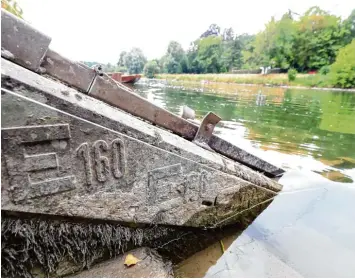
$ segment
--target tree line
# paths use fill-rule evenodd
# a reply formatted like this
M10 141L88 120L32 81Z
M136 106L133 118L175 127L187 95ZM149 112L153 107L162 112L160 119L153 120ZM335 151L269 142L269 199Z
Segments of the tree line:
M264 30L255 35L251 34L234 34L233 28L227 28L223 30L216 24L211 24L207 30L201 34L201 36L191 43L189 48L185 51L179 42L175 41L170 42L164 55L159 59L148 61L140 48L134 48L127 52L122 52L116 65L110 64L104 65L105 71L119 71L133 73L142 73L145 68L145 75L153 76L157 73L169 73L173 74L180 73L221 73L228 72L232 69L256 69L269 66L286 70L293 68L299 72L316 71L322 69L327 72L327 67L335 62L339 50L349 44L355 37L355 8L349 17L345 20L315 6L310 8L302 15L296 16L290 9L278 21L273 17L265 26Z
M228 72L232 69L239 69L254 70L263 67L279 68L284 71L288 70L289 80L295 80L297 72L319 71L325 77L321 81L332 86L345 87L355 87L355 8L348 17L344 20L314 5L302 15L295 14L290 9L278 21L273 17L265 26L264 30L255 35L251 34L234 34L233 28L227 28L222 31L218 25L213 24L194 41L186 51L182 47L177 41L170 41L166 53L159 59L148 61L140 48L133 48L128 52L122 51L116 64L102 64L105 72L116 72L143 73L148 77L153 77L159 73L177 74L182 73L221 73ZM21 18L23 13L15 0L1 0L1 7ZM102 63L81 61L89 66Z

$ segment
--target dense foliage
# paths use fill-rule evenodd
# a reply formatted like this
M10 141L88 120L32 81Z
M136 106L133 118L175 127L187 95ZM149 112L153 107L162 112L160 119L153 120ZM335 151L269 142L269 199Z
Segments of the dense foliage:
M132 48L129 52L125 54L123 58L124 62L124 65L127 69L129 73L133 74L137 74L142 72L145 64L147 60L143 53L141 49L137 48Z
M149 78L154 78L159 72L159 67L157 61L153 60L151 60L146 63L144 67L144 75Z
M353 39L351 43L344 47L345 48L340 49L335 62L331 65L329 74L330 76L331 83L336 86L344 88L355 87L355 39Z
M308 78L307 85L312 86L336 86L349 87L352 81L345 78L341 68L346 59L336 56L343 52L342 56L349 56L348 51L343 49L355 38L355 8L351 13L349 17L343 20L336 16L315 6L310 8L302 15L295 14L290 10L279 19L273 17L265 26L264 30L255 35L247 34L234 34L233 28L227 28L223 30L216 24L211 24L207 30L198 38L191 43L186 52L178 41L171 41L168 46L164 55L159 59L149 62L144 72L151 77L159 73L175 74L188 73L200 74L229 72L233 70L257 70L261 67L279 68L281 72L287 73L290 68L290 82L298 78L294 73L301 73L319 71L320 75ZM134 48L130 51L121 53L116 66L108 64L104 66L107 71L117 71L133 73L138 73L142 72L147 61L140 49ZM351 66L347 64L350 79L355 75ZM337 60L335 65L330 67Z
M344 22L338 17L317 7L312 7L296 19L291 11L287 12L277 21L273 16L263 31L255 35L243 34L236 36L231 28L224 29L221 33L221 28L213 23L198 39L191 43L190 47L185 53L180 44L174 41L169 44L166 54L160 59L161 72L166 73L216 73L227 72L233 69L256 69L263 67L281 68L286 71L291 68L304 72L317 70L330 65L334 62L339 49L350 43L355 36L355 9ZM323 72L328 71L326 67Z
M292 68L291 67L288 71L288 80L290 81L294 81L296 78L297 72L298 71Z

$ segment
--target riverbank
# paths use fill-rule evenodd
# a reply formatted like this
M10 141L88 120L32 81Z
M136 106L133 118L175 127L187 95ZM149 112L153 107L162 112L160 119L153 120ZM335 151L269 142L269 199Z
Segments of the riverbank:
M246 85L278 86L288 88L309 89L332 90L346 91L355 92L355 88L336 88L331 85L325 76L317 74L298 74L294 81L288 81L287 74L273 74L267 75L245 74L235 75L237 74L159 74L155 78L168 80L183 81L200 82L204 84L213 82L224 83L232 83Z

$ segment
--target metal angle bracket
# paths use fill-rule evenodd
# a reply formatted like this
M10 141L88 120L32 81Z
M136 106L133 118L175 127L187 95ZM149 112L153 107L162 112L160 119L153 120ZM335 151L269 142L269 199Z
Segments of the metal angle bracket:
M212 112L208 112L210 113L207 113L202 122L197 132L193 141L196 144L208 150L212 151L213 149L209 146L209 142L212 136L215 126L221 119L220 117Z

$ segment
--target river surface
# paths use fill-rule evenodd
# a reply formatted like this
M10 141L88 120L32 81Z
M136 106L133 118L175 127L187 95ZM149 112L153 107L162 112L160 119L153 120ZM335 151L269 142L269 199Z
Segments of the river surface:
M219 243L200 252L183 262L176 270L177 276L194 277L355 277L355 92L277 88L203 82L199 83L189 83L143 80L135 86L135 91L152 102L177 114L181 115L183 104L196 110L196 118L201 120L207 112L212 111L219 115L223 120L215 129L215 133L236 145L286 170L279 182L283 185L283 190L266 210L242 233L221 240L225 249L224 254Z

